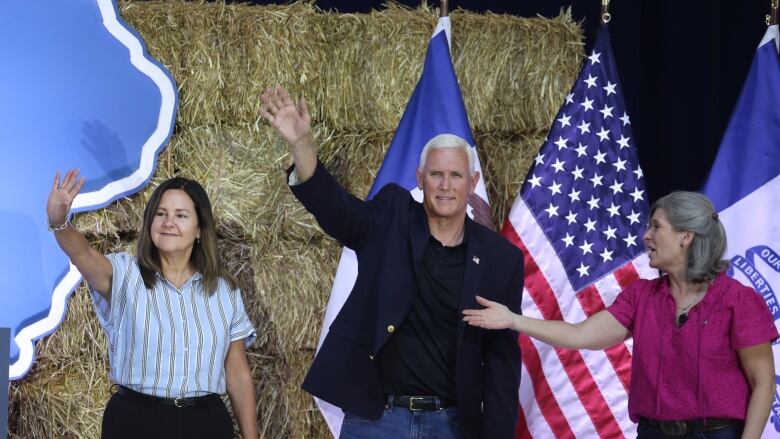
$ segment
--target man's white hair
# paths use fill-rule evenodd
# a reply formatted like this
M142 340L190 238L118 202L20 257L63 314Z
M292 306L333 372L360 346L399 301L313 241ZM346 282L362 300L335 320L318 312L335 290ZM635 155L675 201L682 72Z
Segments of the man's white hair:
M419 162L418 169L422 171L424 169L428 153L432 149L446 148L461 149L466 152L468 158L469 172L472 176L476 171L476 152L474 148L472 148L466 140L453 134L439 134L428 141L422 150Z

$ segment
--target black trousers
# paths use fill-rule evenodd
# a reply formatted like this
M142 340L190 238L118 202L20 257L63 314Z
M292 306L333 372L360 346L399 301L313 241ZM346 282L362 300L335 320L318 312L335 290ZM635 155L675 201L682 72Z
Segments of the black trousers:
M102 439L109 439L180 439L233 439L233 421L225 406L221 400L207 406L191 407L171 407L148 403L113 394L105 409L102 424Z

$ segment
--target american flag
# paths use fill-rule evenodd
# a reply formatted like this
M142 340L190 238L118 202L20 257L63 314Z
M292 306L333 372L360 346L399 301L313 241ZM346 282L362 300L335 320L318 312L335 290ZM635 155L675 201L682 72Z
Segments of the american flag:
M578 322L610 305L621 289L639 277L652 278L658 273L648 267L642 237L648 218L648 205L643 176L636 154L632 132L610 46L608 29L604 26L573 87L558 114L503 227L502 234L524 251L526 276L522 312L531 317ZM635 425L628 419L627 404L632 345L630 340L604 351L580 351L554 348L521 335L519 341L522 350L523 364L520 397L522 409L516 437L594 437L611 438L635 435Z

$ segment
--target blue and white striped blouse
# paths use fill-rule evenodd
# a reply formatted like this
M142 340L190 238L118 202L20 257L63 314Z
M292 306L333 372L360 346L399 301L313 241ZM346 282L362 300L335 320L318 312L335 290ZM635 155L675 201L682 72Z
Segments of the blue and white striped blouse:
M200 273L196 273L179 290L158 273L153 290L146 289L136 259L127 253L115 253L106 255L113 267L110 304L96 291L90 291L98 318L108 337L111 381L142 393L169 398L198 396L210 393L224 394L226 389L224 366L230 342L243 339L248 347L255 340L255 330L246 314L239 290L230 288L223 279L219 279L217 291L210 295L205 292Z

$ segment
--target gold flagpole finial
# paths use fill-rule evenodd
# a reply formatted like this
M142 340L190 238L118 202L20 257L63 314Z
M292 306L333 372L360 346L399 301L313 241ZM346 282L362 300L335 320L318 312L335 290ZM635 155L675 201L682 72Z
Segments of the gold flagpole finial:
M440 8L440 18L448 16L449 12L448 5L448 0L441 0L439 10Z
M609 1L611 0L602 0L602 8L601 21L603 25L608 24L611 20L611 15L609 12Z

